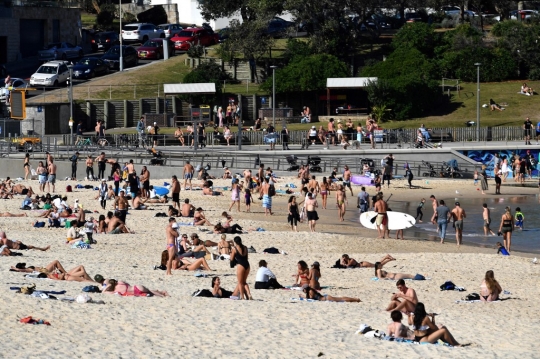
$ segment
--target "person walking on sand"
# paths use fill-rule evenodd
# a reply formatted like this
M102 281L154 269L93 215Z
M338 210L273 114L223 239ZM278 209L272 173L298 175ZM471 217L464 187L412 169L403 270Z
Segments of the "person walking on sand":
M352 174L348 166L346 165L344 166L343 181L343 185L345 188L348 187L352 197L353 195L353 191L351 185L351 180Z
M232 179L231 192L231 199L232 201L228 211L232 211L231 210L234 206L236 203L237 211L240 212L240 193L241 189L237 178Z
M53 158L51 157L49 161L47 173L48 173L47 188L47 192L50 192L50 185L52 185L52 191L54 194L55 190L56 174L57 170L57 166L54 162Z
M231 253L230 257L231 267L236 266L236 270L238 283L233 293L240 292L238 300L248 299L253 301L247 282L247 278L249 275L250 269L250 265L248 259L248 250L246 246L242 244L242 239L237 235L234 239L234 246Z
M460 207L460 202L455 202L455 207L451 212L453 220L453 225L455 229L456 239L457 244L458 248L460 246L462 242L463 226L463 221L465 217L466 219L466 214L464 210Z
M391 298L391 301L387 307L385 311L402 311L406 313L413 312L415 307L418 302L418 298L415 290L406 286L404 279L399 279L396 283L396 288L398 289L398 293L394 293Z
M382 192L379 192L376 196L376 201L374 205L374 209L377 213L376 220L376 224L379 236L377 237L384 239L386 233L386 229L388 226L388 214L387 216L388 207L387 203L384 201Z
M169 218L169 222L166 228L166 241L167 239L166 247L168 254L168 258L166 268L166 275L172 275L171 268L172 270L173 261L176 259L177 253L176 237L178 236L178 233L174 226L178 227L177 223L175 218Z
M439 205L436 209L437 222L439 235L441 240L441 244L443 244L445 238L447 226L449 222L453 215L451 211L449 209L445 204L444 200L440 200Z
M268 177L263 177L263 183L260 190L260 194L262 197L262 203L263 207L265 210L265 216L268 215L273 215L272 210L272 198L269 194L270 186Z
M486 165L482 165L482 170L480 174L480 179L482 191L482 194L485 194L485 190L486 192L489 188L487 180L487 175L486 170L487 166Z
M30 167L30 154L28 153L27 152L24 158L24 162L23 167L25 172L24 179L25 180L27 180L28 176L29 175L31 174Z
M291 230L295 232L298 232L297 227L298 222L300 219L299 211L295 196L290 196L288 203L288 221L291 225Z
M189 181L189 189L191 189L192 185L192 180L194 172L194 168L193 165L190 164L190 161L186 161L186 163L183 168L184 185L184 189L186 190L188 189L187 184Z
M172 196L172 201L175 209L179 210L180 211L181 210L180 203L180 195L181 187L176 175L173 175L172 178L171 188Z
M305 205L307 218L311 232L315 232L316 221L319 219L316 209L318 206L318 204L312 193L308 193L307 195L307 199L305 201Z
M343 185L339 185L339 186L336 192L336 201L338 212L339 221L343 222L346 211L346 204L348 204L346 193L346 192Z
M431 194L430 198L432 201L433 214L431 218L431 222L436 225L437 223L437 208L439 204L435 196ZM439 231L438 227L437 229L437 233Z
M490 228L491 220L490 213L490 209L488 208L486 203L483 203L483 212L484 230L484 235L487 236L488 236L488 232L489 233L494 236L495 234Z

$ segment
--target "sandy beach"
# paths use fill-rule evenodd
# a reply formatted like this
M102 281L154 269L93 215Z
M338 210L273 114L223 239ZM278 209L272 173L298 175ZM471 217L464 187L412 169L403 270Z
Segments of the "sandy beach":
M265 216L259 200L252 205L252 213L232 211L232 217L244 228L265 228L264 232L252 231L241 236L245 245L254 247L258 252L249 256L251 270L248 280L255 301L239 301L192 297L192 293L199 289L211 289L211 276L219 275L224 289L233 290L237 282L235 269L231 269L228 261L208 261L212 269L207 278L193 276L194 272L174 271L172 276L165 276L165 271L152 269L160 262L161 251L165 249L165 227L169 218L154 218L155 212L166 212L167 204L154 204L149 211L130 211L126 223L136 234L94 235L97 242L90 250L74 249L65 244L66 229L32 228L35 214L30 210L26 218L0 218L0 227L10 239L37 246L52 245L49 251L22 250L22 257L1 257L0 281L3 285L0 298L5 304L1 307L3 348L0 358L160 358L176 356L212 358L311 358L319 356L329 358L392 358L403 357L436 358L443 356L453 358L534 357L538 351L537 334L540 265L532 265L530 255L515 252L509 257L497 256L494 246L501 237L492 237L493 249L465 245L458 248L451 231L444 245L431 241L411 240L407 240L375 239L377 231L367 230L352 220L338 223L334 197L329 198L328 210L319 209L318 233L309 233L307 224L300 224L298 233L291 232L286 220L285 209L289 195L279 195L274 198L274 216ZM415 290L428 311L438 313L437 322L446 325L459 343L471 344L463 348L451 348L438 345L413 345L366 338L354 333L362 323L385 331L391 320L385 308L396 289L394 280L373 280L374 269L335 269L329 268L345 253L359 261L376 262L388 252L397 259L384 267L388 272L421 273L431 280L406 282ZM24 278L22 274L8 271L17 261L42 267L57 258L68 270L81 263L92 277L96 274L169 292L170 298L123 297L91 292L92 299L105 301L104 305L39 299L16 293L8 287L36 284L39 290L66 290L66 296L76 297L88 283L31 279ZM292 285L298 260L305 260L309 265L317 260L321 265L321 285L330 287L321 292L335 296L359 297L362 303L303 302L290 299L299 297L300 290L254 290L255 276L260 259L265 259L281 284ZM431 179L414 181L420 188L409 190L404 180L394 182L390 189L382 188L385 195L393 194L393 200L413 201L426 197L425 218L432 214L429 196L433 194L440 198L454 198L458 189L459 196L474 198L483 196L470 181ZM468 293L479 292L486 270L492 270L503 289L511 293L501 296L507 300L493 303L454 303ZM211 223L216 224L230 204L230 191L219 197L206 197L199 191L181 191L181 200L187 197L197 207L202 207ZM93 190L76 189L67 196L70 205L78 198L86 209L104 214ZM504 197L539 194L537 188L503 186L502 191ZM0 200L0 212L19 213L23 195L11 200ZM219 235L202 232L196 227L180 226L182 233L198 233L201 238L218 241ZM28 316L48 320L52 326L20 324L17 319ZM448 280L466 288L466 292L440 291L439 286ZM263 254L262 249L274 246L288 254ZM349 198L350 218L357 216L356 199ZM66 184L77 184L72 181L58 181L57 192L64 195ZM276 185L279 190L286 183L298 183L297 179L285 178ZM230 186L230 180L214 180L214 186ZM23 184L38 188L37 181L22 181ZM153 179L151 184L162 185L164 180ZM494 185L485 197L494 197ZM369 187L368 193L373 196L375 188ZM499 226L497 217L492 228ZM179 217L178 222L190 222Z

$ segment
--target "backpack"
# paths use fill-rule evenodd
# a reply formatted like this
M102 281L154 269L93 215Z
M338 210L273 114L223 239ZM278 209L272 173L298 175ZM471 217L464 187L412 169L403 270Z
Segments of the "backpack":
M446 282L440 286L441 291L450 290L454 290L455 288L455 284L452 282L450 281L448 281Z
M66 192L72 192L72 187L73 186L70 185L66 186Z
M268 196L271 197L275 196L276 194L276 192L275 185L271 184L270 186L269 184Z
M480 295L477 293L472 293L468 294L465 298L465 300L470 301L480 300Z
M98 286L90 285L82 288L82 291L85 292L96 293L100 293L101 291L99 287Z

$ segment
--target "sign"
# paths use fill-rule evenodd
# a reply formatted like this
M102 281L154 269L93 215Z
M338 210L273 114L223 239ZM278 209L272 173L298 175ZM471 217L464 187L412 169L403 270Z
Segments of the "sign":
M43 112L43 107L41 106L37 106L37 111L38 113Z
M384 131L382 130L375 130L374 132L374 136L375 142L383 142L383 135Z
M268 101L267 97L261 97L261 104L265 105L265 103L266 105Z

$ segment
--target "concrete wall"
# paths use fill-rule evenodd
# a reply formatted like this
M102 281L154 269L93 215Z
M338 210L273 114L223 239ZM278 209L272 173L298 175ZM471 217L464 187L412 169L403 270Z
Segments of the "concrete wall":
M80 13L80 9L76 8L33 7L28 6L20 7L15 5L12 9L12 18L2 18L0 22L0 36L7 36L8 40L8 47L7 62L13 62L20 59L20 35L19 31L20 25L20 19L37 19L45 21L44 37L45 41L44 46L53 41L53 20L60 19L60 40L78 44L82 41L79 31Z
M36 106L34 107L26 107L26 119L22 121L21 125L21 129L23 134L27 134L29 130L33 131L36 135L46 135L45 128L45 111L43 107L41 107L41 111L38 111L38 107Z

